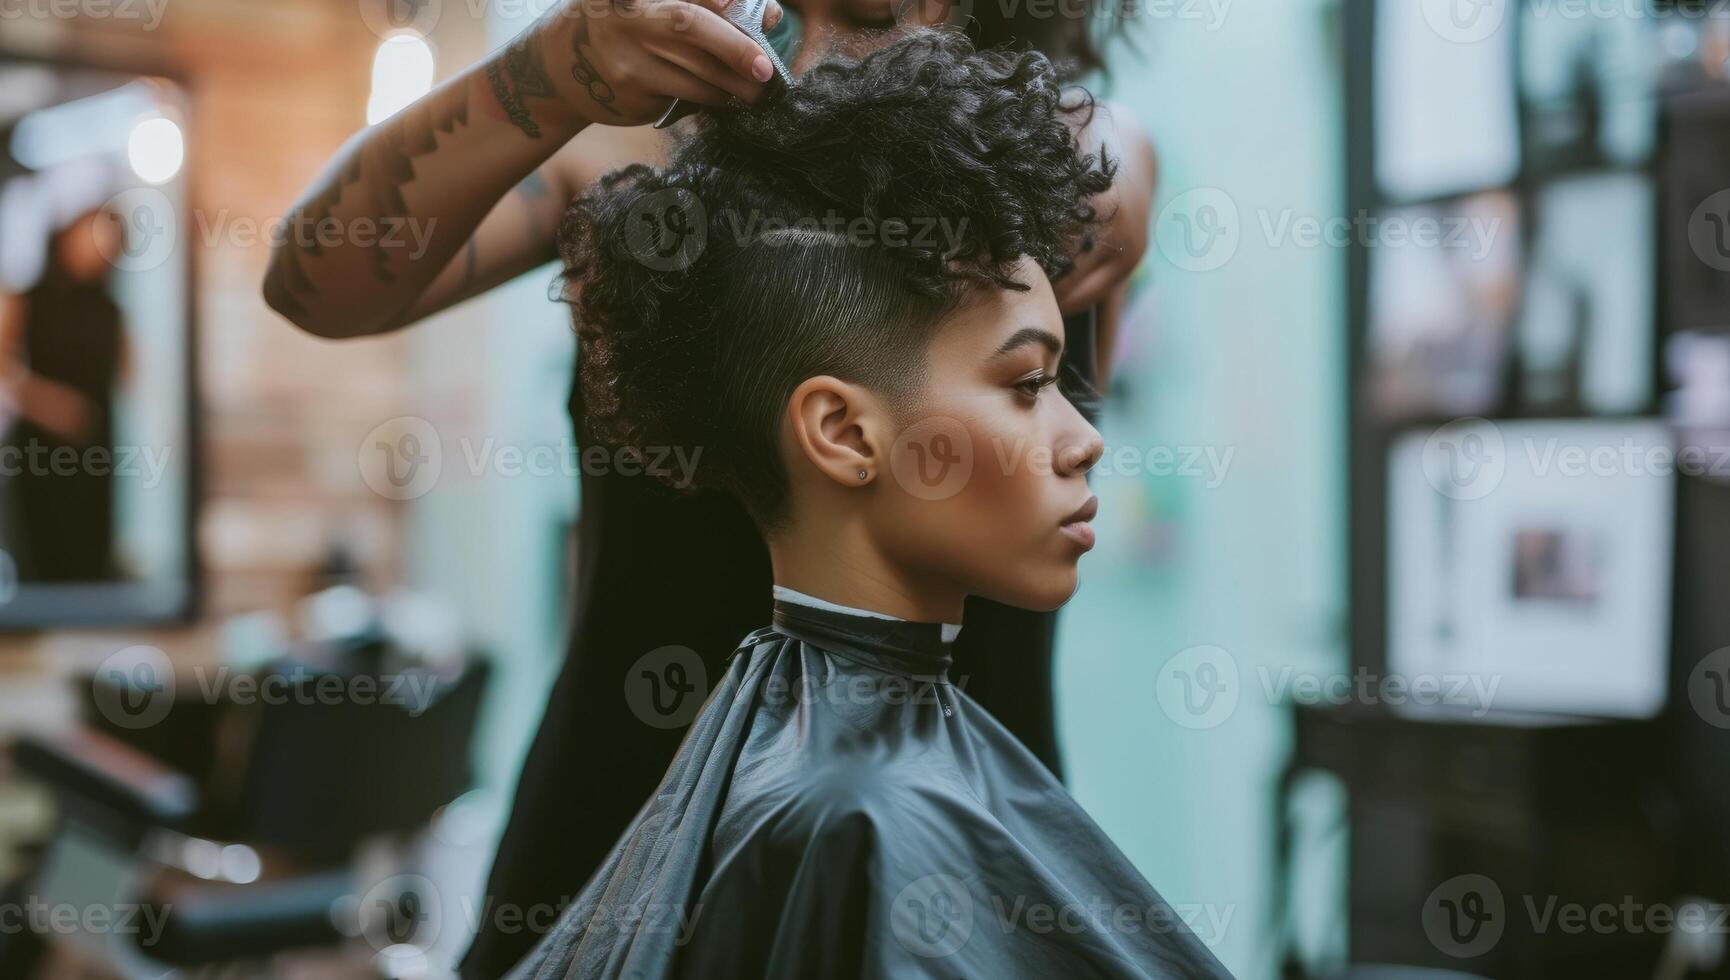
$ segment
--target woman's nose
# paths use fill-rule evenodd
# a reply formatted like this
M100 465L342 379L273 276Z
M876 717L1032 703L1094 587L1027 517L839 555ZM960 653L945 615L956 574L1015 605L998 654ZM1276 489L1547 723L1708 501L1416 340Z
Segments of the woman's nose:
M1097 464L1103 453L1103 441L1101 435L1091 425L1087 425L1085 432L1082 436L1059 451L1058 455L1061 471L1064 475L1079 475L1084 474Z

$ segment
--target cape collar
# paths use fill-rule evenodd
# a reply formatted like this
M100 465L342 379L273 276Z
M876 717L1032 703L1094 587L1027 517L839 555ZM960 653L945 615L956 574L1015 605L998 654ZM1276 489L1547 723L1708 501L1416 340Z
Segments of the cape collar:
M954 624L915 622L829 603L818 605L788 597L778 591L773 606L772 622L775 629L790 636L889 671L917 676L945 677L950 664Z
M857 607L842 605L801 592L776 583L772 589L774 599L787 601L797 604L862 616L890 620L906 621L900 617ZM960 623L942 623L942 637L945 642L953 643L962 627Z

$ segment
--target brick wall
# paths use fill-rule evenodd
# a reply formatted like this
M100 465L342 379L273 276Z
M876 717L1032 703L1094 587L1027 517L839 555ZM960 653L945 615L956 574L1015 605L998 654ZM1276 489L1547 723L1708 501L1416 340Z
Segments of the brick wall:
M402 580L403 505L372 494L359 477L355 455L362 436L380 421L414 411L409 337L401 335L339 344L305 335L271 312L258 295L269 246L223 238L207 244L196 227L192 236L200 287L197 299L204 500L198 538L206 570L203 617L190 629L53 632L30 638L0 638L0 688L35 663L70 650L92 656L114 650L117 640L155 643L177 656L209 655L214 621L230 614L269 608L288 614L330 541L340 540L359 554L373 584L387 587ZM190 82L188 153L195 222L262 221L283 214L343 141L364 125L373 53L378 43L355 0L162 0L163 17L153 31L119 19L72 21L24 17L7 23L8 45L64 53L85 49L169 59ZM484 25L459 4L439 30L465 51L441 58L441 73L478 55Z

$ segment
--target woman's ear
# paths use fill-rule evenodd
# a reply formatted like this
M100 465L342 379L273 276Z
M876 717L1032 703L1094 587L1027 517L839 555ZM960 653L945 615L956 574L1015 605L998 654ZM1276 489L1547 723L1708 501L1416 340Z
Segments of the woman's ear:
M788 403L788 418L795 451L822 473L841 485L862 486L878 479L894 437L886 407L876 394L861 386L824 375L806 379L793 392Z

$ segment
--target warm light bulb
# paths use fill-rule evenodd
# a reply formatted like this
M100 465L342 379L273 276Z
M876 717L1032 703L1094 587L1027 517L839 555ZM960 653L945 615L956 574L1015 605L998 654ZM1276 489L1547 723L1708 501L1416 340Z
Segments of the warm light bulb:
M184 138L179 126L172 120L161 116L155 116L141 120L133 126L128 136L127 153L131 168L140 179L152 184L161 184L171 179L180 171L185 155Z
M392 36L381 43L375 55L372 79L372 90L367 109L367 123L372 124L387 118L430 91L434 75L434 56L430 46L423 37L412 33L403 33Z

